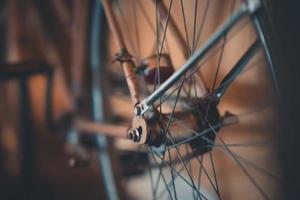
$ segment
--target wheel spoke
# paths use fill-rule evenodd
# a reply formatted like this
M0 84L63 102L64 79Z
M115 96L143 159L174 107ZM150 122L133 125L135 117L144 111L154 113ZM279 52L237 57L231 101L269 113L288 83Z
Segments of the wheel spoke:
M195 0L195 4L194 15L193 26L193 30L192 43L191 54L193 54L195 49L196 30L197 24L197 15L198 11L197 13L198 7L198 0Z
M156 0L155 3L155 10L156 32L156 51L157 61L156 59L157 64L156 67L157 67L156 71L154 90L155 92L156 87L159 86L160 86L160 69L159 65L160 61L160 56L163 50L165 41L166 40L166 36L168 25L170 19L172 6L173 4L173 0L171 0L169 4L168 11L165 24L162 40L160 45L159 23L159 10L158 6L159 2Z
M223 150L229 149L229 147L258 147L262 147L266 145L267 144L271 145L270 143L264 142L257 142L241 144L227 144L222 140L223 141L222 144L214 144L214 142L209 139L208 139L204 134L198 137L202 137L205 140L211 144L205 145L208 147L218 147L222 149ZM247 159L231 151L236 157L240 159L240 161L251 166L258 171L259 171L265 175L270 177L271 178L280 182L281 182L281 179L276 175L261 167L260 167ZM172 119L180 126L196 134L198 133L194 131L195 130L190 129L186 126L179 120L175 118ZM210 123L210 129L213 129L211 128L212 126L215 130L217 128L213 127ZM215 134L217 134L216 131ZM169 147L172 148L172 146Z
M250 13L247 4L241 3L241 7L232 15L236 2L232 0L230 7L231 15L208 39L201 48L196 51L197 47L203 40L209 11L211 8L209 0L191 2L193 7L188 14L188 7L183 0L179 0L173 4L173 0L169 0L164 13L162 13L161 7L165 5L163 1L155 0L155 20L149 16L149 11L143 2L132 0L127 8L131 8L133 13L124 13L125 9L122 1L116 0L115 9L119 10L124 35L135 56L138 64L144 64L143 56L144 50L143 35L145 31L140 28L142 22L150 27L154 34L153 40L148 49L152 50L150 56L156 56L156 69L154 79L154 84L147 84L143 77L140 78L140 84L146 98L136 106L144 105L142 115L146 112L144 108L152 108L143 116L147 120L154 116L159 123L159 130L165 134L165 139L158 150L150 144L145 150L149 155L148 172L151 184L153 199L166 198L176 200L181 197L178 187L182 187L182 183L189 186L190 198L197 199L208 199L202 193L207 186L212 195L222 199L223 190L222 173L218 171L221 167L217 161L218 155L212 149L218 149L232 159L242 172L242 178L249 180L261 196L266 199L270 198L265 190L260 184L257 177L249 172L258 172L278 182L282 181L273 171L267 170L265 166L254 162L236 153L241 148L267 147L271 145L266 138L262 141L252 140L244 142L237 142L225 143L217 130L231 123L223 120L228 116L225 115L212 124L209 120L215 99L217 104L225 92L236 79L249 70L256 68L265 58L252 63L252 60L259 48L259 40L256 40L246 52L229 71L223 78L220 77L225 59L225 46L230 41L249 24L250 19L246 22L240 19ZM186 63L171 76L173 81L167 80L162 82L164 70L161 58L162 54L169 54L176 66L178 60L173 58L173 53L179 50L169 49L168 44L173 38L169 39L169 29L173 29L171 16L177 17L175 23L181 23L182 40L185 45L181 50L185 51ZM205 128L198 127L199 129L186 126L185 121L176 118L177 110L186 111L196 100L200 100L208 98L208 104L203 110L197 107L193 112L199 114ZM213 69L209 91L201 95L197 73L205 66L210 66L208 61L216 56L216 63ZM171 131L173 122L185 129L186 136L177 138ZM198 144L196 139L205 140L203 146L208 152L197 151L193 144ZM258 111L258 109L247 113L233 116L239 118ZM127 21L125 15L134 18ZM178 8L178 13L172 12L172 6L174 11ZM224 111L220 104L220 114ZM253 49L252 55L247 53ZM237 30L235 25L241 25ZM211 139L210 134L216 136ZM247 64L251 61L252 66ZM169 85L164 84L169 81Z
M279 176L278 176L274 174L268 170L261 167L257 165L245 158L240 155L239 155L236 153L232 152L232 154L234 154L236 158L237 158L242 162L248 165L249 166L250 166L257 171L261 173L278 182L278 183L282 183L282 181ZM216 147L221 147L223 151L224 149L227 150L224 148L228 148L228 150L230 146L226 145L220 145L222 146L218 146Z
M248 179L262 196L265 199L270 199L268 195L266 193L259 185L256 181L250 174L248 171L243 165L240 161L234 154L226 145L225 148L227 151L231 156L234 160L236 164L237 164L246 176ZM223 144L225 144L223 140L216 131L214 127L207 121L208 124L215 135Z
M192 177L181 155L177 146L174 146L177 154L179 157L180 161L184 167L189 177L194 189L195 189L200 199L201 199L201 195L200 194L198 190L197 192L197 187L196 187ZM173 145L175 145L174 141L168 129L167 131L168 135Z
M192 69L190 74L186 76L185 81L187 81L191 79L195 74L196 73L206 64L208 60L218 53L222 48L224 43L222 43L218 45L213 49L211 51L201 62L197 64L193 70ZM234 37L235 36L243 30L249 24L248 20L246 23L242 24L242 27L236 31L231 34L231 35L227 37L227 42L230 42ZM162 102L155 106L157 107L161 106L161 104L165 102L180 86L180 84L179 84L169 93L171 94L167 95L168 96L160 101ZM207 96L206 94L205 98ZM209 92L208 95L210 94Z
M212 91L214 91L211 95L213 96L215 93L216 95L218 100L222 97L226 90L230 85L236 78L241 72L254 55L255 55L259 48L259 42L257 39L249 48L245 53L240 59L237 63L223 79L221 82L219 87L215 90Z
M210 0L205 0L205 6L204 13L202 17L202 19L200 23L200 28L198 33L197 36L194 48L191 50L194 52L196 47L198 44L200 40L200 39L204 26L207 16L209 7L209 4Z
M211 164L213 170L213 174L216 190L216 192L219 198L221 199L220 194L219 187L218 183L217 178L215 167L215 165L213 159L212 153L213 152L209 151L209 156Z
M135 30L135 35L137 39L136 42L137 40L136 44L137 52L137 58L139 59L141 58L141 54L140 39L140 33L138 28L137 17L137 12L136 5L135 1L132 0L133 14Z
M159 178L158 176L157 181L155 185L155 191L159 190L158 189L160 177L161 177L163 181L167 191L168 191L169 195L170 198L173 199L172 194L168 185L161 169L159 171ZM152 157L156 164L158 164L158 162L156 158L153 153L152 151L151 153ZM164 161L164 160L159 157L160 158L163 163Z
M188 180L179 173L172 167L170 167L170 166L167 162L163 160L158 156L159 159L161 160L162 164L170 169L176 174L186 183L192 188L196 189L194 184L189 182ZM200 199L202 199L202 198L206 199L208 198L204 196L201 192L196 190L199 195L200 195ZM183 168L185 168L184 165Z
M175 179L174 174L172 170L170 170L171 176L172 182L171 180L173 189L175 199L177 199L177 195L174 179ZM167 150L170 162L170 166L172 167L172 164L171 159L172 161L170 150Z
M133 50L135 55L133 56L137 56L138 54L134 44L133 40L132 36L133 37L130 31L129 24L126 19L125 14L123 12L119 3L119 0L117 0L115 4L119 12L121 17L121 21L124 21L121 23L125 25L123 26L126 30L127 35L123 38L127 38L127 40L129 47Z
M141 13L142 13L146 21L153 32L154 34L156 33L154 25L152 23L150 18L147 14L147 12L143 5L143 4L140 3L140 0L138 0L136 1L139 8L140 10L141 8Z
M224 41L222 45L220 55L219 57L217 66L214 78L213 77L213 82L210 90L211 94L210 96L208 105L204 116L206 122L208 115L209 111L212 101L214 101L214 96L215 88L217 80L218 75L220 70L221 64L223 58L226 42L227 44L227 32L225 32L223 38ZM232 16L233 11L236 3L236 1L233 1L231 8L230 15Z
M167 134L171 140L171 141L174 145L174 142L172 138L172 136L169 131L170 124L173 117L178 100L182 87L184 83L185 74L184 77L181 83L179 90L178 90L176 99L173 107L172 110L170 117L168 120L167 124L165 128L165 130L167 133ZM183 160L181 155L177 147L175 147L176 152L179 157L179 158L185 169L192 183L193 187L193 188L197 190L196 186L195 185L191 175L186 165ZM197 193L197 194L200 199L201 199L201 196L198 190Z
M156 199L156 192L154 184L154 179L151 166L149 164L148 169L148 171L150 179L151 186L152 190L153 199Z
M186 42L187 49L189 53L190 56L191 54L191 50L189 42L188 30L187 26L185 13L184 9L183 0L180 0L181 7L181 11L183 19L184 28L185 32Z

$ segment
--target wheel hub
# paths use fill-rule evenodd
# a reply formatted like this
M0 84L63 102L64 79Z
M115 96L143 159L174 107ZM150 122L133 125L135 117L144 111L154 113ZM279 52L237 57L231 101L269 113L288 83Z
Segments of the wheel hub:
M173 115L169 114L160 114L157 110L149 111L150 113L147 117L141 116L135 116L132 123L133 128L128 131L129 138L135 142L152 146L157 147L164 145L170 146L179 145L187 142L193 150L199 154L205 153L211 150L216 136L215 132L218 132L221 122L221 118L217 108L217 103L207 98L204 99L195 99L188 109L181 111L174 112Z

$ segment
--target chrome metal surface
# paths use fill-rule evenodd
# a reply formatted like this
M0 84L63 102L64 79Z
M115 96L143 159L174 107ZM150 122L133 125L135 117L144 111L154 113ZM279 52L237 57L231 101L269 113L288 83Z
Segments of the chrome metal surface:
M257 4L252 5L252 4L248 2L241 5L237 11L224 22L222 26L218 28L216 32L208 39L206 43L191 56L182 67L181 67L168 79L156 90L149 96L136 106L135 110L139 110L142 112L136 112L136 115L140 116L144 114L148 110L150 105L151 105L175 83L189 70L194 67L199 60L205 56L212 46L218 42L220 38L244 16L247 14L251 14L254 10L259 9Z

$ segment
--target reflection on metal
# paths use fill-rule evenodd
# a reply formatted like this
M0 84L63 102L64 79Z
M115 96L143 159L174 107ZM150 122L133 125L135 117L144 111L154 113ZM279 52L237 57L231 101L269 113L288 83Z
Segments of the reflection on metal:
M188 59L184 65L180 68L168 79L154 92L149 96L142 101L141 103L136 106L140 112L137 112L140 116L148 110L150 105L151 105L175 83L189 70L194 67L199 60L205 56L207 52L211 49L211 47L217 43L222 36L244 16L247 14L250 14L254 12L253 10L253 6L249 7L250 3L245 3L240 6L240 7L233 15L229 17L217 31L213 34L212 35L203 46L203 47L199 49ZM260 8L257 6L255 6L255 10L256 9Z
M103 121L104 117L104 111L103 109L104 105L103 98L104 100L103 92L100 81L100 75L103 70L103 66L100 59L100 49L99 45L101 46L100 42L104 40L99 40L103 31L101 29L103 26L103 17L104 17L100 1L94 0L94 5L92 5L92 12L90 30L90 52L91 81L91 85L92 103L91 107L93 120L97 122ZM113 200L119 199L116 187L112 170L111 161L107 149L107 140L105 136L101 135L97 135L96 138L97 144L99 148L98 161L99 159L100 170L103 181L106 195L106 199Z
M259 41L257 39L249 48L245 53L239 60L236 64L230 71L223 79L221 82L219 87L215 90L215 94L218 101L220 101L220 99L224 94L227 89L236 78L238 76L248 63L258 50L260 45Z

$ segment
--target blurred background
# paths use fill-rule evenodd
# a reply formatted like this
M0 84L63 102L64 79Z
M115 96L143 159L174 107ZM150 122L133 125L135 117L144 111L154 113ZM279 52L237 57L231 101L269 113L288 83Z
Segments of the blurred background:
M98 0L1 0L0 5L0 65L1 69L0 78L0 199L107 199L107 186L103 181L103 167L99 153L105 148L111 158L111 167L120 199L151 199L150 182L145 170L134 169L133 176L125 173L131 158L124 156L122 150L129 145L123 141L108 139L105 146L99 145L99 138L92 135L80 135L72 132L72 121L75 115L88 120L95 120L97 109L101 107L101 120L125 125L131 123L132 109L128 92L119 63L113 61L118 51ZM275 0L269 2L268 7L273 33L272 52L278 73L280 88L283 92L283 112L280 116L280 127L274 126L274 110L267 108L259 113L241 118L239 125L220 131L226 141L238 143L260 139L276 140L273 148L235 148L235 153L250 158L255 163L281 176L281 185L256 174L264 189L271 193L270 199L294 198L300 185L297 181L299 176L298 148L299 136L297 128L298 116L298 102L299 73L297 55L298 29L297 14L296 6ZM233 83L218 108L223 115L228 110L236 114L246 113L270 100L272 93L269 89L270 80L266 79L268 72L265 62L262 58L263 53L259 52L246 68L246 72ZM140 58L151 57L155 38L144 14L150 17L150 21L155 22L155 5L149 1L143 1L143 7L138 8L137 16L132 14L134 0L126 1L113 1L113 8L130 52L135 53L137 43L131 43L129 37L137 40L138 36L134 29L135 18L140 27ZM244 175L223 152L213 150L223 199L263 199L245 179ZM218 83L257 36L247 17L228 33L229 37L236 34L236 37L226 44ZM226 3L218 0L211 0L205 25L197 47L201 46L242 1L231 1ZM175 69L179 68L185 61L180 47L168 32L169 36L167 50L170 55ZM205 13L206 1L192 0L184 3L190 39L193 33L192 26L193 12L188 12L195 9L195 1L199 2L198 13ZM217 67L218 55L213 55L201 70L207 85L211 85ZM178 21L182 20L180 6L180 1L175 1L171 16ZM95 77L101 95L101 104L93 105ZM179 25L181 33L186 34L183 21ZM208 180L204 180L208 196L210 191ZM92 71L95 65L106 66L96 71ZM181 186L182 194L190 191ZM145 155L141 155L140 163L144 162ZM249 167L251 173L258 173ZM208 170L208 174L212 174L213 170ZM93 30L98 35L95 39ZM210 199L218 199L212 195ZM202 14L197 19L201 21ZM98 25L100 30L94 30ZM171 2L166 0L165 5ZM271 138L270 133L276 136Z

